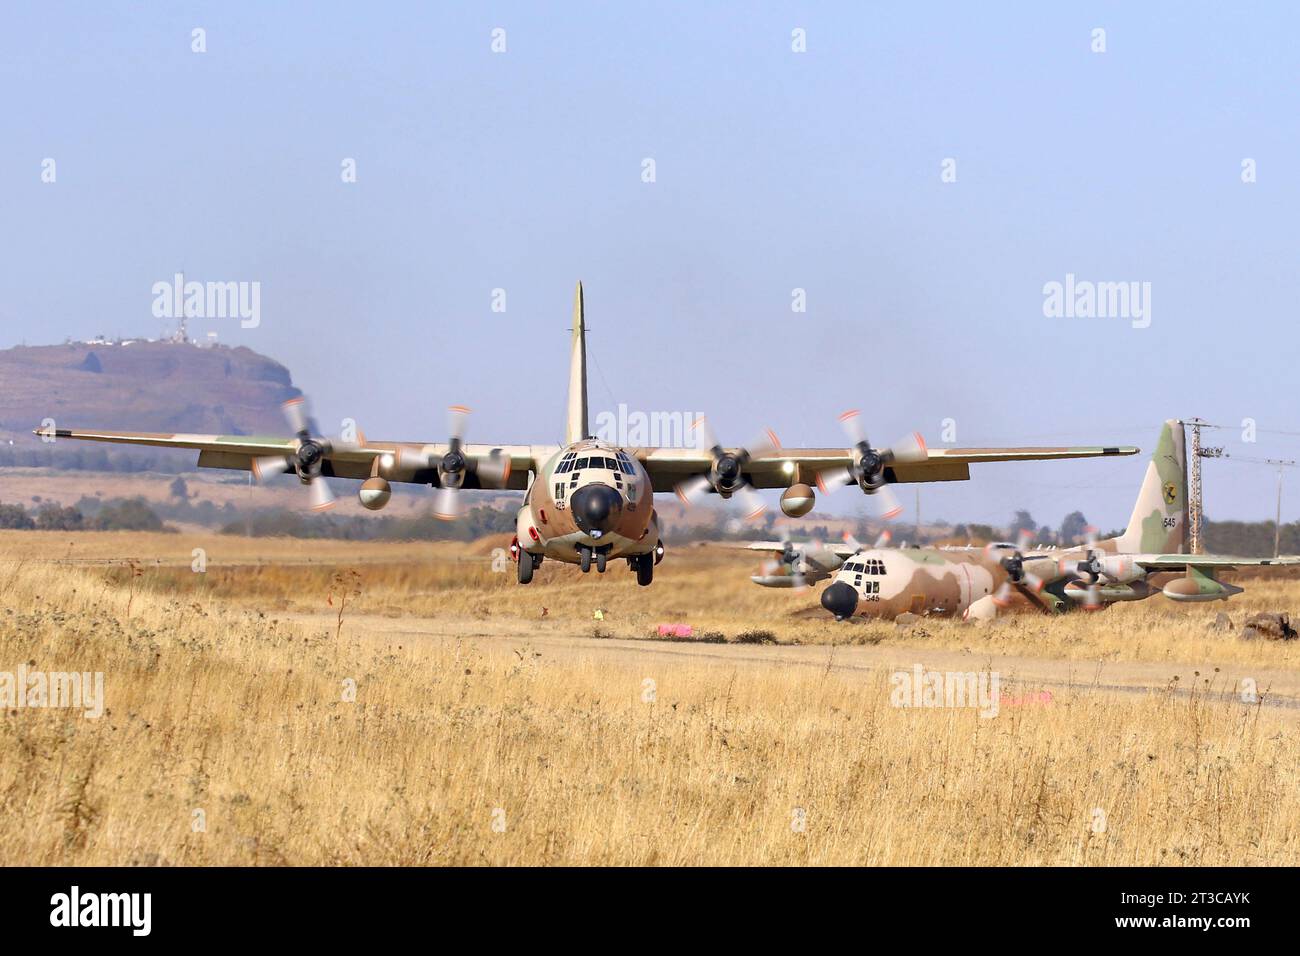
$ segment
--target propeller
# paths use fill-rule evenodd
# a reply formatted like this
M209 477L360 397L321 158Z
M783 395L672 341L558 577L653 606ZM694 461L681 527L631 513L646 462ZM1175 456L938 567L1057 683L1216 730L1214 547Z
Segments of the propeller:
M879 550L887 547L892 538L892 532L885 528L877 537L874 541L871 548L873 550ZM856 552L866 550L859 540L851 533L851 532L845 531L842 536L844 543Z
M886 481L884 472L887 466L925 461L929 455L921 434L915 432L882 449L873 448L867 438L862 424L860 410L847 410L838 417L850 442L854 457L852 465L820 472L817 477L817 483L822 492L828 494L851 483L857 483L867 495L875 497L880 516L888 520L896 518L903 510Z
M1099 584L1107 572L1106 556L1095 550L1096 540L1096 528L1090 526L1085 529L1085 555L1083 560L1073 561L1069 559L1058 560L1058 567L1062 575L1084 584L1086 588L1085 597L1081 605L1084 610L1092 611L1099 610L1102 606Z
M753 520L766 511L766 506L759 495L743 476L744 467L751 461L765 457L781 447L776 434L767 428L754 442L730 452L721 446L706 418L700 417L690 426L698 435L697 445L707 449L712 457L709 472L686 479L674 487L678 496L687 506L700 504L710 492L716 493L726 500L734 496L740 501L746 519Z
M463 489L467 475L475 473L482 487L504 487L510 473L510 458L499 449L494 449L486 459L476 459L466 456L464 439L471 409L463 405L453 405L448 408L447 427L449 438L446 450L439 453L435 446L427 445L419 449L401 448L398 454L399 467L404 470L421 471L436 468L439 486L434 500L434 516L441 520L454 521L463 511L463 503L459 492Z
M312 511L321 512L332 507L337 502L323 476L323 466L329 455L337 451L354 450L364 447L364 435L356 443L312 437L305 399L300 396L285 401L281 407L285 418L295 435L296 446L292 453L284 455L261 456L253 459L250 466L254 477L260 482L271 476L293 471L309 491Z
M799 590L807 587L806 573L808 569L804 552L805 547L814 551L820 551L824 545L818 540L813 540L804 545L795 543L790 540L788 528L784 524L781 528L780 539L783 545L783 550L779 558L766 561L763 566L763 574L771 576L785 568L794 589Z
M1077 561L1063 558L1058 563L1059 570L1063 575L1095 585L1101 578L1106 570L1103 561L1095 547L1096 543L1096 529L1090 526L1085 529L1085 538L1084 559Z
M1007 578L993 594L993 600L996 605L1005 608L1011 604L1014 593L1018 591L1024 594L1033 601L1042 590L1045 583L1042 578L1025 568L1025 553L1033 542L1033 533L1023 528L1018 535L1017 545L1011 553L1000 558L999 562L1007 574ZM995 548L991 544L985 551Z

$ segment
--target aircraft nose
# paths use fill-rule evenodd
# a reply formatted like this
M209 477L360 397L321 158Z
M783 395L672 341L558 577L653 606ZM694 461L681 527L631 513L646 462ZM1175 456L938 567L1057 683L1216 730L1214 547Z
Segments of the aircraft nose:
M858 597L856 592L852 586L842 581L837 581L828 586L822 593L821 602L824 608L829 611L839 620L852 616L856 608Z
M589 484L581 487L574 492L570 500L570 506L575 522L581 530L596 538L611 529L619 518L623 504L621 495L614 488L601 484Z

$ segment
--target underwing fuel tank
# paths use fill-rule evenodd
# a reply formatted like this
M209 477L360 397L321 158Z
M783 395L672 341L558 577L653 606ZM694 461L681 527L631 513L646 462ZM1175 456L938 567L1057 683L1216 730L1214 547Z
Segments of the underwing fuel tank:
M1127 584L1108 584L1098 587L1098 597L1103 604L1115 602L1136 601L1143 600L1155 593L1154 589L1143 581L1135 581ZM1077 603L1084 603L1088 597L1088 589L1086 585L1074 581L1063 589L1066 597Z
M367 509L373 511L381 510L390 502L392 489L390 483L382 477L372 476L363 482L359 490L358 495L361 504Z
M805 483L799 483L792 486L782 493L780 503L783 513L789 517L801 517L811 511L815 503L815 495L811 487Z
M751 581L761 586L771 588L795 588L795 576L787 574L775 574L773 575L755 575L751 576Z
M1242 592L1242 588L1216 580L1191 568L1187 576L1173 580L1163 588L1162 593L1166 598L1180 603L1203 602L1226 599Z

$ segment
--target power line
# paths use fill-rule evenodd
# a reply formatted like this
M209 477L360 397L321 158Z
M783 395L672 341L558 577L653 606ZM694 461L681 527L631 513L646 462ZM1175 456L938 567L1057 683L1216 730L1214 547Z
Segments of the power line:
M1189 503L1189 549L1192 554L1203 553L1202 537L1203 517L1203 488L1201 474L1201 458L1212 458L1250 464L1261 464L1276 468L1277 478L1274 557L1280 553L1281 501L1284 469L1298 466L1295 460L1233 456L1222 447L1204 447L1201 442L1201 428L1224 429L1236 427L1209 423L1197 418L1182 420L1182 424L1191 426L1190 476Z

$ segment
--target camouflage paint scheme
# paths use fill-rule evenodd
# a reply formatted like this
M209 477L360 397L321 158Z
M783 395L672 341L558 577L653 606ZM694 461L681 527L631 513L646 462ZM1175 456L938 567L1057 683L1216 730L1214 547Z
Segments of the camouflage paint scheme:
M612 459L625 450L592 438L571 444L550 457L529 489L517 517L517 540L525 550L559 560L572 560L579 547L607 548L607 557L617 558L654 552L659 543L658 520L654 510L650 476L638 460L627 456L633 474L602 468L589 468L560 475L556 473L561 460L571 453L581 460L595 457ZM574 488L573 475L580 486L596 483L615 489L624 502L619 518L611 529L594 538L580 529L567 505Z
M500 488L528 491L517 521L519 550L575 564L591 558L583 552L598 549L608 557L662 556L657 522L652 505L652 493L673 491L683 481L712 472L717 462L714 449L653 447L618 448L592 439L588 424L584 293L580 282L575 291L564 446L398 442L363 439L354 443L334 443L301 433L296 438L96 431L59 428L35 432L45 437L198 450L198 467L258 471L257 462L295 460L291 467L306 485L312 477L303 472L304 448L320 451L310 464L316 477L362 479L361 502L374 511L387 505L393 481L444 488L437 462L454 450L468 462L454 487L466 489ZM1116 446L953 448L927 449L922 460L888 463L880 474L884 483L967 480L972 463L1112 457L1137 453L1137 448ZM853 448L780 448L743 462L743 481L756 488L797 489L783 500L783 508L802 514L812 507L812 486L820 472L847 468L859 462L861 453ZM614 524L597 537L582 531L569 509L574 493L583 485L603 485L619 493ZM617 461L625 453L633 471L622 475L626 489L609 469L588 469L575 488L567 483L556 498L556 473L566 456L596 451ZM624 492L633 488L637 501L623 499ZM332 496L324 495L319 508L330 507ZM714 486L711 491L728 497L732 492ZM721 453L735 456L739 450L727 447Z
M982 549L943 550L922 548L866 549L849 558L834 579L849 585L857 594L856 613L861 616L892 619L905 612L943 618L961 616L972 603L994 593L1007 577L1006 571L998 564L997 557Z
M1044 612L1064 612L1089 603L1089 586L1066 572L1093 557L1101 564L1094 597L1101 607L1124 601L1143 600L1157 593L1177 602L1224 600L1243 589L1217 580L1215 570L1243 566L1300 566L1300 557L1260 558L1186 554L1188 515L1185 439L1181 421L1165 421L1124 534L1083 547L1018 551L1017 544L997 543L985 548L854 549L834 547L812 548L807 556L800 554L783 583L780 575L755 576L752 580L765 586L789 586L796 573L809 583L835 575L822 597L823 606L839 619L851 615L892 619L904 611L940 617L962 616L982 619L994 616L1005 606L1028 606ZM1041 591L1015 585L1002 561L1019 553L1024 571L1042 581ZM748 546L755 551L784 551L785 543L759 543Z

